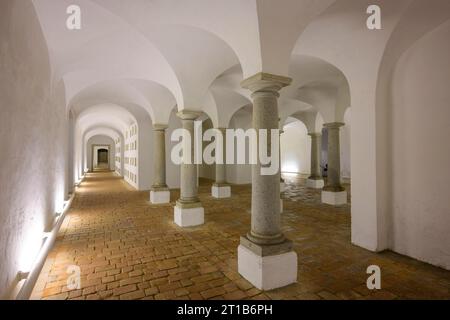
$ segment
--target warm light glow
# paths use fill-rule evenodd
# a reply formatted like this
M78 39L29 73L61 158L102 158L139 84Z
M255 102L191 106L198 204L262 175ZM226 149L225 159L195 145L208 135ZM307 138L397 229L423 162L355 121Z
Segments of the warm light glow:
M24 233L24 237L20 244L18 259L19 259L19 270L22 270L22 272L29 272L32 268L35 261L38 255L42 245L42 231L30 224L29 224L27 229Z
M282 172L297 173L299 172L299 168L297 162L289 161L285 161L287 162L282 163Z
M55 205L55 216L57 216L64 211L65 206L64 201L57 201Z
M75 183L75 187L79 187L78 186L82 181L84 179L84 175L80 177Z

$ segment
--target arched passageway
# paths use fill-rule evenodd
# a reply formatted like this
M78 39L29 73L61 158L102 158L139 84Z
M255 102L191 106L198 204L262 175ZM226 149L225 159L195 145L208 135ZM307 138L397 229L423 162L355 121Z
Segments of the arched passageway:
M275 1L135 1L129 6L119 1L79 0L80 6L89 13L81 30L68 30L59 24L67 20L68 0L2 0L0 6L0 37L2 41L0 73L1 118L0 133L0 251L4 253L0 266L0 297L27 298L42 269L39 291L45 298L218 298L347 298L448 297L449 242L449 154L445 139L449 134L449 65L450 3L445 0L378 0L383 10L383 29L370 31L365 22L369 0ZM190 155L201 153L227 129L239 130L261 143L260 150L271 151L250 164L200 164L187 161ZM366 273L364 268L375 260L392 275L384 292L367 292L364 288ZM51 281L56 271L66 267L67 260L83 269L83 288L71 291ZM208 141L194 141L197 126L215 131ZM185 148L175 162L172 151L181 145ZM400 269L407 268L409 273L399 278ZM439 168L435 175L422 168ZM425 278L427 282L416 283L414 277ZM213 159L225 151L215 149ZM241 157L250 160L248 148ZM78 236L81 241L75 245L70 241ZM269 131L274 139L263 140Z

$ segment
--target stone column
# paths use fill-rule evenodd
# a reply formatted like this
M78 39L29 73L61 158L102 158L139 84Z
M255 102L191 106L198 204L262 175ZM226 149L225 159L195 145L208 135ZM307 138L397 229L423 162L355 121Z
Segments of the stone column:
M170 192L167 186L166 181L166 159L165 136L165 132L168 126L164 124L156 124L153 126L154 146L153 152L154 160L154 181L150 193L150 201L154 204L161 204L170 202Z
M321 166L320 168L321 160L321 149L322 143L321 145L322 133L308 133L311 138L311 174L306 183L307 187L317 189L322 189L324 186L324 181L321 172Z
M326 186L323 188L322 195L322 202L327 204L336 205L341 205L347 203L347 194L344 188L342 187L340 179L340 129L345 123L334 122L336 123L328 123L324 125L328 130L328 173Z
M285 238L281 230L280 204L280 169L273 175L261 175L262 166L258 157L257 164L252 166L252 195L251 228L247 235L241 237L240 245L238 249L238 272L256 287L262 290L270 290L288 285L297 281L297 255L293 250L292 242ZM252 91L253 107L253 127L257 132L267 129L269 138L271 129L279 129L277 101L280 89L290 84L292 80L288 78L264 73L259 73L243 81L241 86ZM275 157L279 157L279 149L273 151L270 138L267 142L268 152L275 154Z
M182 227L186 227L200 225L204 223L204 209L198 197L198 168L194 161L195 149L194 126L194 121L202 114L199 112L184 110L176 114L182 120L182 128L184 129L183 138L183 162L181 165L180 190L180 198L176 203L174 210L174 219L176 224ZM188 152L184 152L190 148L190 160L188 156Z
M227 198L231 197L231 189L230 185L226 181L226 128L218 128L222 137L223 144L222 146L222 156L223 154L222 164L217 163L217 158L216 161L215 169L216 171L216 178L215 182L212 187L212 196L216 198ZM220 146L216 144L216 151Z

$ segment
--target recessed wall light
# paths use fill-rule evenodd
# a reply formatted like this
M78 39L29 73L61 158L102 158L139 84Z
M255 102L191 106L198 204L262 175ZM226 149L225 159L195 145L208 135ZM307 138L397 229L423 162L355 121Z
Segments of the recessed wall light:
M43 235L43 239L46 239L50 237L52 233L53 232L44 232Z
M30 273L30 272L19 271L17 275L17 277L19 281L26 280L28 277Z

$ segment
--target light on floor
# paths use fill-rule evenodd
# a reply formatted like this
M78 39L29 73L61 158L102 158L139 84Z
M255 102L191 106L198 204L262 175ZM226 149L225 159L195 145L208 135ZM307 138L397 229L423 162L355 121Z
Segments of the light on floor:
M290 172L282 172L282 176L287 177L295 177L299 175L298 173Z
M284 174L284 172L288 172L292 173L299 172L299 164L295 161L285 161L282 165L282 170L281 170Z

